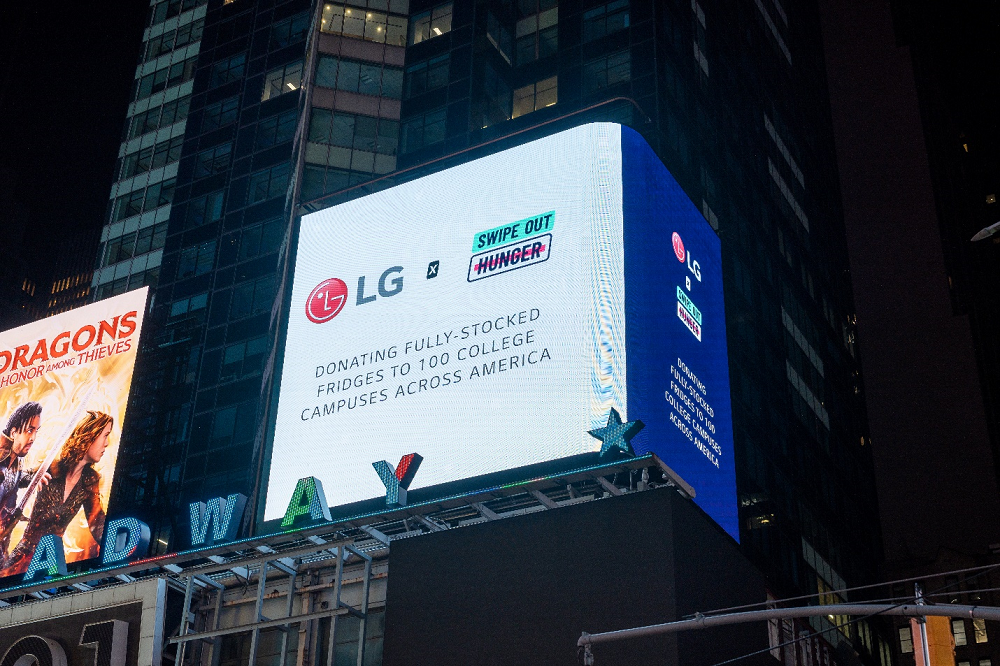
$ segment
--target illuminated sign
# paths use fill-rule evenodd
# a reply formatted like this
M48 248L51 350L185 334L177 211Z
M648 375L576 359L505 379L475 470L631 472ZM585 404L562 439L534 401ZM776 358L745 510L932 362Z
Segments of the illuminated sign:
M105 513L113 480L148 290L143 288L0 333L0 554L3 560L0 576L28 574L27 579L64 573L66 564L101 557L105 532Z
M324 478L326 499L334 506L381 496L405 500L405 486L389 463L419 449L427 458L413 487L422 487L602 449L590 431L627 434L636 453L653 452L695 488L697 502L734 537L738 537L720 241L640 135L612 123L582 126L303 217L300 228L263 520L288 519L286 502L305 476ZM641 417L645 426L640 433L630 417ZM315 514L306 502L295 510Z

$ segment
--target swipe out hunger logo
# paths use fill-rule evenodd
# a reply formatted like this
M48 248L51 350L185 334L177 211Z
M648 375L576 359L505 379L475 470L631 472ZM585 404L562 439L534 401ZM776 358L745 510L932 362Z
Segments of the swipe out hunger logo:
M305 309L307 318L314 323L323 323L329 321L338 315L346 304L348 289L345 282L337 278L330 278L317 285L310 293L306 300Z

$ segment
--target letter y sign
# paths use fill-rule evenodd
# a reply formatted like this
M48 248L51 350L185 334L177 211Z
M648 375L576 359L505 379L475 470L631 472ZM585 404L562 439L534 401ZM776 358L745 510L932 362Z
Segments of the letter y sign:
M418 453L412 453L403 456L395 468L385 460L372 463L386 489L386 506L406 506L406 492L423 459Z

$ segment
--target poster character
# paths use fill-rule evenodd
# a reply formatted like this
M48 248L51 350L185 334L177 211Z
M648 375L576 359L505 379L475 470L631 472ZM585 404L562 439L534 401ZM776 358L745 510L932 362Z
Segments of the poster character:
M42 407L38 402L28 401L17 407L9 418L5 427L0 433L0 565L7 551L11 532L14 526L21 518L17 511L18 490L27 486L35 471L23 470L22 461L34 443L41 424ZM40 481L44 485L48 480L49 476L45 473Z
M89 410L67 439L51 469L51 480L38 494L22 538L8 558L3 576L25 572L37 545L43 536L53 534L61 537L82 506L90 532L97 543L101 543L105 522L105 513L99 495L101 476L93 467L104 455L115 420L109 414Z

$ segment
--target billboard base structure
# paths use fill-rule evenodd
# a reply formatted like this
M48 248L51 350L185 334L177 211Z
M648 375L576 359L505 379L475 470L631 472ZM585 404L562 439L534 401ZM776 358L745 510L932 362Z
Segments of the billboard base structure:
M0 610L30 617L32 601L139 584L159 578L179 601L178 621L168 621L162 644L165 657L176 664L205 665L216 663L226 640L238 642L250 665L276 653L298 651L311 656L302 664L332 664L332 653L357 655L359 665L368 649L381 649L379 627L384 607L390 542L404 539L661 488L690 498L691 488L654 455L644 455L493 486L434 500L341 519L324 524L144 560L111 570L93 571L17 588L18 597L6 599L13 607Z

